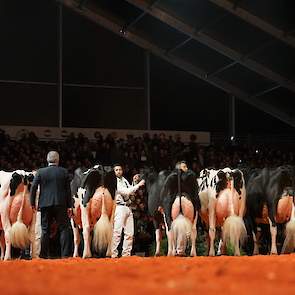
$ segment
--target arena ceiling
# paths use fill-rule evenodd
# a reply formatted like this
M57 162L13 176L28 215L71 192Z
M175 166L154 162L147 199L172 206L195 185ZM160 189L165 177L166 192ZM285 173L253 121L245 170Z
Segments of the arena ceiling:
M144 0L60 0L63 4L101 26L198 78L263 111L295 128L295 34L294 1L290 0L279 1L275 0L262 0L258 1L244 0Z

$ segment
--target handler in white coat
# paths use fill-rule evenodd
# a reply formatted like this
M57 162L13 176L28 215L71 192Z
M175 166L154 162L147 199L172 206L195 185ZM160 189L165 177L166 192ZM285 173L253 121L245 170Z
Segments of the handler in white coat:
M137 185L131 186L127 180L123 176L123 168L119 163L114 166L114 171L117 178L117 187L115 199L117 207L116 205L114 220L114 225L112 243L112 258L118 257L118 245L120 244L122 231L124 228L124 237L122 253L122 257L130 256L132 250L134 231L134 223L133 214L131 208L129 207L131 204L130 196L139 189L139 187L143 186L145 182L142 179Z

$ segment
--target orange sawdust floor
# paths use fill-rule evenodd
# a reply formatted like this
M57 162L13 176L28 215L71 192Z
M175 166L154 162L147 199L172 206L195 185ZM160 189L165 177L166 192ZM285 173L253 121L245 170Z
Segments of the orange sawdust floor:
M179 294L233 294L237 295L248 294L257 294L261 295L280 294L289 295L295 292L295 254L290 255L245 257L207 257L185 258L172 257L148 258L135 257L116 259L93 259L83 260L79 258L63 260L44 260L0 262L0 295L8 295L12 294L31 295L37 294L48 295L66 294L71 295L82 294L143 294L156 295Z

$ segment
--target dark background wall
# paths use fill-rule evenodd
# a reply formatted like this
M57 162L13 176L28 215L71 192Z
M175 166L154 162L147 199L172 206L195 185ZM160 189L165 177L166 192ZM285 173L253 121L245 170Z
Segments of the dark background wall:
M57 82L58 49L57 44L58 35L56 2L48 0L30 0L26 1L2 0L0 4L0 34L2 39L0 49L0 79L51 82ZM144 87L144 51L125 40L64 8L63 21L63 77L65 83L92 84L120 86ZM204 82L151 55L151 121L153 129L188 130L198 130L220 132L228 132L228 95ZM70 127L93 127L146 129L146 101L143 89L121 89L72 87L66 86L64 90L63 113L63 125ZM58 126L58 86L25 85L9 83L0 83L1 107L0 125L11 125ZM254 133L293 132L293 129L268 115L242 102L236 102L237 133Z

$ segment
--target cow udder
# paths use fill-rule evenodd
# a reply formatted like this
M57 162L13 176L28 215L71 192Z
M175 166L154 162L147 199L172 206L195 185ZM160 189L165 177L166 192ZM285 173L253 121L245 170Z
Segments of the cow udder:
M181 198L181 203L182 211L183 215L187 218L193 223L194 217L194 208L192 202L185 197L183 195ZM180 202L179 197L177 197L174 202L172 206L171 212L172 220L175 220L180 213Z
M111 195L108 190L101 187L99 187L93 196L90 201L90 207L89 214L90 224L94 226L97 221L100 217L101 216L102 204L102 197L104 193L104 195L105 205L108 217L110 218L112 213L113 203L113 201Z
M229 203L229 196L230 198L232 193L231 190L227 188L219 193L219 194L216 201L216 223L218 226L222 226L226 218L230 216ZM234 211L235 215L239 215L239 196L237 192L235 192L234 195L233 199Z
M17 216L20 210L21 204L22 204L23 192L20 192L14 197L11 205L9 215L11 224L15 223L17 219ZM33 211L30 204L29 198L29 194L27 193L25 196L24 205L22 215L22 220L25 225L28 226L31 224L32 219L33 215Z

